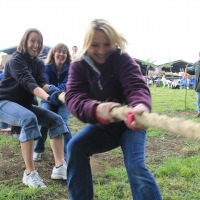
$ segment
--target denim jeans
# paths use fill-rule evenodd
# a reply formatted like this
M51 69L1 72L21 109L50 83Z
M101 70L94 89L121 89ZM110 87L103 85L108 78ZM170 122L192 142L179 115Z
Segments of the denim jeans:
M144 162L145 158L146 138L146 133L144 130L140 130L134 131L127 128L122 134L119 138L114 138L110 135L106 133L103 129L95 125L89 125L72 137L67 146L67 151L68 155L67 160L67 183L69 191L70 196L70 200L93 200L93 187L92 176L89 157L94 154L105 152L121 146L122 151L124 156L124 161L132 193L134 200L161 200L162 198L158 187L153 176L152 176L150 171L146 167Z
M29 108L26 108L16 103L6 100L1 100L0 103L0 121L3 121L13 126L20 126L21 128L19 139L20 142L24 142L41 137L41 134L39 129L39 125L43 125L48 127L49 131L49 135L51 139L60 135L68 133L69 131L68 127L65 124L62 118L58 115L57 114L37 106L33 105Z
M8 128L8 124L4 122L1 122L1 129L5 129Z
M58 107L53 106L47 102L41 102L41 107L43 108L51 111L58 114L60 116L61 116L67 127L67 123L70 117L70 113L69 112L64 104ZM44 152L45 148L45 143L47 138L48 128L45 126L41 126L40 128L42 136L42 137L36 140L35 143L34 148L34 152L40 153ZM68 142L71 138L72 136L70 131L70 129L68 133L64 135L64 150L65 154L66 152L65 148Z
M200 112L200 92L196 92L197 104L197 110L199 114Z

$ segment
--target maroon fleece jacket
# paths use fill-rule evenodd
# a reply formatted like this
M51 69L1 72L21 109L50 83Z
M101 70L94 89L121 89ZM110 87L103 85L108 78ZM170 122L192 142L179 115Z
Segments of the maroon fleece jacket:
M80 61L72 63L70 69L69 74L69 78L67 84L67 90L65 98L66 105L70 112L80 120L85 123L98 124L98 122L95 116L94 109L97 103L96 101L105 102L118 102L124 105L133 106L133 107L141 103L145 104L151 111L151 97L150 92L147 86L144 78L141 73L139 65L126 53L120 54L120 50L116 50L107 58L106 63L100 66L92 61L89 56L83 56L83 59ZM106 125L100 125L113 134L123 131L126 127L123 122L119 122Z

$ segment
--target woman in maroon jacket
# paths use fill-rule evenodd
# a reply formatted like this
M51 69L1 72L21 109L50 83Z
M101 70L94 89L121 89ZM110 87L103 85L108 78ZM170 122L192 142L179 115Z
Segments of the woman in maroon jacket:
M110 112L112 108L125 104L131 107L130 111L134 114L139 114L151 111L151 98L149 90L142 75L138 64L124 51L127 44L126 40L108 21L101 19L96 19L91 22L86 33L83 47L75 61L71 66L67 86L66 101L66 105L71 113L83 122L90 124L74 136L67 145L68 158L67 156L67 173L68 177L67 182L71 199L76 200L82 199L89 200L93 199L93 187L91 170L89 161L89 157L94 154L108 151L120 146L124 156L124 160L132 193L134 200L158 200L162 199L157 185L153 177L144 164L145 157L146 131L134 121L130 125L125 121L128 113L124 113L124 122L115 122L115 119L111 116Z

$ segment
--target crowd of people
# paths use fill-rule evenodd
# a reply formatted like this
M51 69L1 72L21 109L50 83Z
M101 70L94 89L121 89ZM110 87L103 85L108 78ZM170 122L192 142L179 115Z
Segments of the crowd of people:
M152 78L147 78L147 82L146 80L148 86L161 87L165 88L166 87L170 88L171 89L194 89L195 87L195 82L196 78L195 75L186 78L184 73L182 77L183 78L166 78L164 74L160 79L160 77Z
M126 52L127 42L126 38L107 21L103 19L95 19L90 22L84 38L82 49L78 50L78 46L72 46L72 54L65 43L58 43L50 49L45 63L38 58L43 48L43 35L36 27L26 30L19 43L18 47L6 64L0 85L0 121L14 127L19 127L19 140L21 147L21 151L25 166L22 180L25 185L31 188L43 188L47 187L35 168L34 161L41 161L47 137L49 135L51 148L53 153L54 161L51 178L65 180L69 190L70 199L75 200L83 199L92 200L94 195L90 157L94 154L105 152L120 147L122 152L132 195L135 200L162 200L161 194L157 183L145 164L146 138L146 129L135 121L127 121L127 117L130 113L140 115L144 112L151 112L152 107L150 90L135 60ZM70 114L87 124L84 128L77 133L72 134L68 126ZM111 109L128 104L129 110L123 113L123 120L119 122L111 114ZM200 117L200 101L199 88L197 88L198 104L198 113ZM163 87L167 84L166 78L162 76ZM64 101L60 100L60 94L65 92ZM157 80L151 80L152 86ZM34 102L41 98L41 102Z

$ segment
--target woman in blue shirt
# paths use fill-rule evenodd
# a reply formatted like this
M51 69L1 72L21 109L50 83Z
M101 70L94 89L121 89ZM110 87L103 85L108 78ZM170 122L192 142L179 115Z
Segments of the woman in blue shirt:
M69 50L69 49L66 45L62 43L58 43L53 47L50 50L47 57L45 69L45 73L46 83L50 85L49 94L50 94L55 91L65 92L66 90L66 85L68 78L68 74L69 68L71 61L71 56ZM58 105L54 105L49 102L42 100L41 103L41 107L47 109L56 113L62 117L63 121L67 124L70 117L70 114L65 105L61 103ZM36 161L40 161L41 159L41 154L44 152L45 148L45 142L47 138L48 127L43 126L42 125L41 130L42 137L37 140L36 140L34 148L33 160ZM65 147L68 142L71 138L71 134L70 132L64 135L64 146ZM64 148L64 152L65 152L65 148Z

